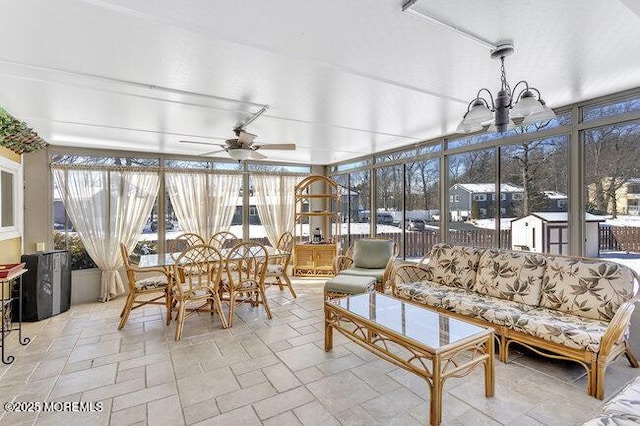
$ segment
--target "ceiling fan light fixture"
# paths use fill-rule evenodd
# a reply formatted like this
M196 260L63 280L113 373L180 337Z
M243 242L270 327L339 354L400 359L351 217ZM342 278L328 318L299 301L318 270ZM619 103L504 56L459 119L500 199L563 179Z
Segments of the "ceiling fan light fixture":
M249 158L251 152L249 149L241 148L229 148L227 151L231 158L239 162L243 161Z

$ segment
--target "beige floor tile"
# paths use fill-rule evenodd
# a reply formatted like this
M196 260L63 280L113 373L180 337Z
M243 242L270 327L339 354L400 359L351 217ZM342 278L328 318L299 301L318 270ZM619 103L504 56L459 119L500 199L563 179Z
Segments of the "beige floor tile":
M344 372L328 377L309 384L307 387L314 395L332 414L336 414L369 400L376 398L379 394L363 381L350 372Z
M219 415L219 411L214 397L189 406L183 407L183 413L185 421L188 425L200 422L209 418L214 417Z
M304 387L299 387L274 396L253 404L253 406L260 419L267 419L281 413L292 409L312 401L314 398L312 394Z
M120 349L120 340L109 340L111 341L89 344L75 347L72 352L69 358L69 362L74 362L99 358L105 356L119 353Z
M67 411L57 412L41 412L36 422L37 425L54 426L64 425L65 426L85 426L89 425L104 426L108 425L111 411L111 400L107 400L100 411L76 412Z
M302 424L298 419L293 413L292 411L287 411L285 412L270 418L264 421L263 424L265 426L297 426Z
M254 426L263 425L255 412L249 405L230 412L219 415L195 424L201 426L227 426L231 425Z
M146 373L146 383L147 387L150 387L165 383L167 383L175 381L171 361L166 361L164 362L160 362L156 364L150 365L145 365Z
M254 371L235 376L242 388L246 388L262 383L267 382L266 376L260 371Z
M296 376L302 383L307 384L325 377L323 373L316 367L312 366L298 371L294 373Z
M257 402L277 394L279 392L269 383L265 382L254 386L238 390L221 395L216 398L217 405L222 413L234 410L243 406Z
M293 372L300 370L319 364L327 360L329 357L325 352L312 343L308 343L303 345L284 350L276 353L276 354Z
M354 354L350 354L345 356L337 358L332 359L317 365L317 368L321 371L326 375L331 375L343 371L352 369L364 364L366 362Z
M231 367L234 373L238 375L258 370L265 367L279 363L281 361L275 355L271 354L266 356L235 364Z
M126 426L142 422L146 424L147 420L147 406L143 404L112 413L110 421L110 426Z
M198 376L181 379L177 381L177 385L182 405L186 406L230 392L241 389L230 368L224 367L219 369L203 373Z
M92 389L114 384L116 375L117 364L113 364L104 366L61 375L58 380L51 394L51 398L57 398L79 392L83 392Z
M145 382L143 378L139 378L128 381L102 387L83 392L81 400L89 402L99 401L121 395L127 394L144 389L145 387Z
M118 396L113 399L113 410L116 411L124 409L149 402L169 396L175 395L178 392L174 383L166 383L164 384L141 390L124 395Z
M293 410L297 418L306 426L339 426L340 422L317 401L312 402L304 405Z
M148 420L149 425L158 426L180 426L185 424L183 413L178 396L174 395L169 397L153 401L147 404Z
M292 372L283 364L279 363L262 369L262 371L278 392L283 392L302 385L302 384Z
M154 365L161 362L170 361L169 354L165 353L155 353L157 354L146 355L138 357L139 358L130 359L120 362L118 366L118 370L121 371L137 367L149 365Z
M394 390L362 403L361 406L371 414L376 419L384 421L398 417L412 409L413 407L425 405L424 401L409 390L404 388Z

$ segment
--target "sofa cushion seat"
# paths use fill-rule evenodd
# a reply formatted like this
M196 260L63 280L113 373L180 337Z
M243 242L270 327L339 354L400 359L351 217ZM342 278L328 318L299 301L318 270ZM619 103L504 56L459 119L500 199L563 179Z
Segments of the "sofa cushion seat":
M637 420L640 421L640 375L625 385L619 392L617 395L604 405L602 409L604 413L613 413L629 415L634 415Z
M396 285L396 294L397 296L434 307L443 307L443 299L451 293L456 291L457 289L444 285L429 281L423 282L404 283Z
M607 414L601 414L588 421L582 424L584 426L637 426L640 422L640 417L626 414L609 413Z
M351 267L340 271L340 275L349 275L375 277L377 282L381 282L386 268L379 269L375 268L371 268Z
M581 317L563 312L545 308L535 308L521 315L517 322L513 325L512 329L549 341L561 344L567 347L583 350L587 350L598 353L601 339L607 329L609 322Z
M486 295L475 293L472 291L460 290L450 292L444 297L442 302L444 307L449 310L467 316L482 319L496 325L511 326L519 321L520 317L534 308L522 303L501 299Z

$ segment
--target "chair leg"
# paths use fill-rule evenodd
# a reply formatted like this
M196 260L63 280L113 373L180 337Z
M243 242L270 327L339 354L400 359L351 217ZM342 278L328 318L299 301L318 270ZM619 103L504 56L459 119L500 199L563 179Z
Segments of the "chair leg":
M123 309L120 322L118 328L118 330L122 329L126 323L128 319L130 313L132 309L135 298L135 293L129 293Z
M176 327L175 340L180 342L181 338L184 320L186 305L184 301L183 300L179 302L179 306L177 315L176 320Z
M279 276L276 276L275 280L276 278L275 284L277 284L281 292L282 290L283 292L283 284Z
M166 298L166 308L167 312L166 325L169 326L172 319L172 315L173 303L171 291L168 288L165 296Z
M234 314L235 302L236 293L234 292L230 292L229 297L229 314L227 324L228 322L228 327L232 327Z
M293 298L297 298L297 296L293 288L290 278L285 274L282 275L286 283L285 285L288 287L290 292L293 297Z
M625 355L628 360L632 368L638 368L640 365L632 352L630 346L629 348L628 342L625 341Z
M217 312L222 324L223 328L228 328L228 324L223 311L222 307L222 303L219 297L218 298L216 293L212 298L212 307L214 307Z
M265 293L264 289L261 287L260 286L259 291L260 295L262 299L262 302L265 308L265 309L268 319L272 319L272 316L268 303Z

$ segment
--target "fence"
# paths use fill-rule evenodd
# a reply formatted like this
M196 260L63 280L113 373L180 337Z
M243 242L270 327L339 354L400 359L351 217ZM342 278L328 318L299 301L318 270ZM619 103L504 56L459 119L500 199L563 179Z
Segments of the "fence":
M599 228L599 244L600 250L607 250L633 252L640 252L640 227L619 226L601 225Z

